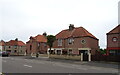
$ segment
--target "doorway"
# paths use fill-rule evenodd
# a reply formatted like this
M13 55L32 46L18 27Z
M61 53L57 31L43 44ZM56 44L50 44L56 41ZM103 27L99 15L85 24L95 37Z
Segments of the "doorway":
M88 50L79 50L79 54L83 53L83 61L88 61L89 57L88 59Z

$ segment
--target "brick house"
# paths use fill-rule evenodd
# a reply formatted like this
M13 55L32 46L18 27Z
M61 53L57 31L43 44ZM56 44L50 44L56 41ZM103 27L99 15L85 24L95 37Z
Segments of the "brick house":
M120 55L120 25L119 25L113 29L109 32L107 34L107 55Z
M34 37L31 36L29 39L30 39L27 43L26 41L27 53L28 54L32 54L36 53L45 54L47 53L47 39L46 35L48 34L44 33L42 34L44 35L38 35Z
M5 43L2 39L0 42L0 51L4 51L5 49Z
M5 51L11 52L9 53L12 55L21 55L25 54L26 48L26 47L25 43L21 41L16 38L15 40L11 40L7 42L5 42Z
M53 44L53 46L52 51L56 54L65 54L80 55L82 53L84 54L82 55L89 54L95 55L97 50L99 49L98 43L98 39L86 30L85 28L81 27L74 27L74 25L70 24L69 29L63 30L56 35L56 40ZM49 52L49 49L48 50Z

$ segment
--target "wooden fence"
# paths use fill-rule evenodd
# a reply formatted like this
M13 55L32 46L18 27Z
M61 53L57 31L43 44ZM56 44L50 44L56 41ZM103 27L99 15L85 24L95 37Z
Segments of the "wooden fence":
M109 54L109 56L99 55L92 55L92 61L107 61L116 62L120 62L120 55L114 55L110 56Z

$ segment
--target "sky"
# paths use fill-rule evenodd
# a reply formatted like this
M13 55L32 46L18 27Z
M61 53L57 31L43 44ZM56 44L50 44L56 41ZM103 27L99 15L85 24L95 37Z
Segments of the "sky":
M99 44L101 48L106 48L106 33L107 33L118 25L118 3L120 0L0 0L0 39L1 39L5 41L13 40L16 38L24 42L26 42L28 41L30 36L35 36L39 34L43 34L43 32L45 32L49 35L55 35L61 31L61 30L68 29L69 25L70 24L74 24L75 27L79 27L82 26L99 39Z

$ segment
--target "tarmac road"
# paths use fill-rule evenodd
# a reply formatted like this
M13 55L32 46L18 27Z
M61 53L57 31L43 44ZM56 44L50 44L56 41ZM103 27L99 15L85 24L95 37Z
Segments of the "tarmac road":
M60 60L56 62L55 60L50 61L46 60L38 59L40 60L32 59L26 59L22 57L2 57L2 72L5 73L117 73L119 72L117 68L102 67L90 65L85 65L72 63L70 62L71 63L67 62L67 64L65 61L59 62Z

